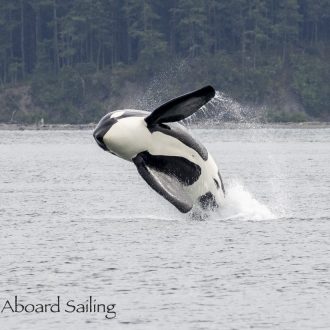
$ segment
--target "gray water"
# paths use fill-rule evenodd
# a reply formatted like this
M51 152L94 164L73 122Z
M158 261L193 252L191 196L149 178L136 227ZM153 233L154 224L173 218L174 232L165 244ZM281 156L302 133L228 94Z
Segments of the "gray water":
M177 212L175 208L151 190L138 174L133 164L106 153L95 144L89 131L0 131L0 307L7 300L13 301L16 294L23 303L52 303L59 295L63 301L73 299L76 303L85 302L90 294L98 303L115 304L116 318L108 321L102 313L12 313L8 311L0 314L0 329L275 329L330 329L330 129L291 129L259 128L255 129L224 129L192 130L194 134L206 145L218 164L227 190L226 206L205 221L197 221Z

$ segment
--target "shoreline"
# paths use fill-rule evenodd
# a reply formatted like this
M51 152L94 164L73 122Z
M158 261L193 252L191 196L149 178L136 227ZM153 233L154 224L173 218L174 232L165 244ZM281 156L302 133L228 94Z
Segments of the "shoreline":
M229 129L252 129L275 128L309 129L312 128L330 128L330 122L304 122L294 123L290 122L286 123L239 123L228 122L216 123L207 121L199 124L197 123L189 123L185 125L193 129L197 128L204 129L214 129L218 128ZM38 130L42 131L57 130L62 130L66 131L73 130L92 130L96 127L97 123L81 124L50 124L46 125L26 124L12 124L0 123L0 131L14 131L18 130L20 131L29 130L33 131Z

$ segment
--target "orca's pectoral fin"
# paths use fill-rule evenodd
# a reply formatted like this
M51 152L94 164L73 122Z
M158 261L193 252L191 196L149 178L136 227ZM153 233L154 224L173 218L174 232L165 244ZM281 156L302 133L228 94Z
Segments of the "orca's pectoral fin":
M183 192L183 187L181 183L174 177L163 172L157 170L153 167L148 165L148 163L141 154L139 154L132 160L136 166L139 173L149 186L162 196L176 207L180 212L185 213L189 212L192 209L193 205L192 201Z
M154 110L150 115L145 118L146 123L149 126L166 122L174 122L179 121L190 116L194 113L209 101L215 96L215 89L211 86L207 86L200 89L190 93L181 96L167 102Z

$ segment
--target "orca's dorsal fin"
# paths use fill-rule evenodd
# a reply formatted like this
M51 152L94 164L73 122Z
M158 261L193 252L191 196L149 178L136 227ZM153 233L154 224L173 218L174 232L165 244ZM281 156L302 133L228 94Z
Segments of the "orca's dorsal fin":
M153 125L162 123L179 121L190 116L198 110L215 96L215 89L211 86L205 86L205 87L187 94L185 94L169 101L157 108L148 116L144 119L149 127Z

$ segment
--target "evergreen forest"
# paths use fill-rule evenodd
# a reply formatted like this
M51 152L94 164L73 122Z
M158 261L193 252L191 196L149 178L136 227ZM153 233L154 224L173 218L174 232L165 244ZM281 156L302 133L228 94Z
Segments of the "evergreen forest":
M106 111L126 107L136 107L151 109L166 100L210 83L219 91L243 104L264 109L263 121L304 121L311 120L330 121L330 0L0 0L0 122L11 123L35 123L42 119L47 123L84 123L97 122Z

